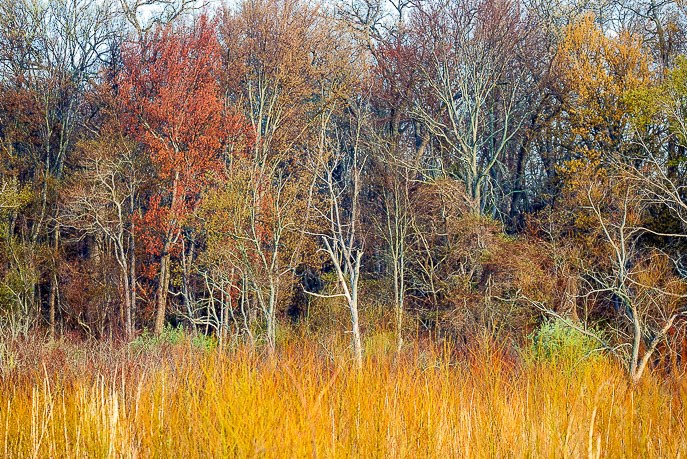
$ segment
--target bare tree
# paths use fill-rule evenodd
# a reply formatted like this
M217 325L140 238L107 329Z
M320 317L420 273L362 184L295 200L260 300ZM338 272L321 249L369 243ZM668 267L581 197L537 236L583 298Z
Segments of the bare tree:
M135 154L135 147L121 137L103 139L84 146L87 150L80 173L72 178L71 184L65 193L65 204L61 210L59 220L63 226L76 229L84 234L97 235L108 242L120 271L121 297L124 308L126 337L132 337L136 304L136 279L134 213L137 205L137 193L142 180Z
M340 294L324 295L308 292L312 295L323 297L344 297L350 313L352 341L354 358L358 368L362 368L363 352L359 314L359 284L362 258L364 253L362 237L359 233L360 208L359 204L362 181L362 174L367 158L366 153L361 149L362 132L365 122L365 107L349 105L346 129L340 130L333 139L325 137L326 129L322 134L322 155L316 158L315 167L319 174L321 183L325 190L327 207L317 210L328 226L328 231L321 235L324 250L332 263Z
M687 317L687 284L676 269L678 261L668 253L652 246L645 241L645 236L653 231L643 225L649 207L656 204L656 195L651 192L647 195L650 177L629 174L623 161L618 161L617 167L582 179L575 192L582 212L590 220L590 234L586 237L592 241L582 268L583 296L598 304L609 305L610 311L597 313L614 317L599 335L587 322L575 323L541 304L536 304L540 309L559 318L597 341L601 347L608 350L624 363L632 382L639 381L660 345L666 342L673 328L684 325L683 318ZM677 233L665 236L686 237ZM590 320L585 313L584 320Z
M500 0L464 1L446 3L430 2L425 6L420 6L413 16L411 38L417 49L417 64L422 75L413 112L414 116L423 123L445 153L444 160L432 175L452 176L464 184L467 203L475 214L494 212L495 195L498 190L495 173L508 146L520 127L522 120L519 96L521 80L514 50L521 38L522 28L517 8L510 2Z
M408 177L399 177L395 175L392 179L391 187L385 194L385 208L386 223L383 234L389 250L389 258L392 269L394 304L396 318L397 352L401 351L403 344L403 327L406 287L406 276L407 240L410 232L411 222L409 182Z
M227 74L227 97L241 109L251 126L255 138L250 147L250 160L235 159L229 167L228 178L223 195L237 219L223 234L233 241L230 266L240 273L245 287L241 298L252 298L266 320L268 348L274 351L277 325L276 310L283 293L292 288L295 270L303 256L306 231L312 220L312 203L317 176L305 167L306 157L319 141L318 120L341 102L337 90L345 88L347 67L341 51L345 43L337 29L330 26L328 13L320 5L291 0L268 2L261 0L247 0L239 4L235 11L225 9L220 31L230 64L236 70Z
M210 4L210 1L200 0L118 0L120 12L128 23L132 26L139 40L140 40L152 30L156 27L166 25L187 14L202 10Z

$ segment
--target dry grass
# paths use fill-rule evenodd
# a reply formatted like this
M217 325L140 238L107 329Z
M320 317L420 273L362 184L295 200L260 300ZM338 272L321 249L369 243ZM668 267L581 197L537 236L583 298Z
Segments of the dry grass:
M137 356L130 351L102 346L24 345L3 353L3 374L0 384L0 454L9 457L455 457L686 457L685 431L687 382L648 377L636 389L629 386L622 370L603 358L568 369L548 364L523 364L487 347L461 358L447 348L415 348L399 358L383 353L368 358L362 371L357 372L341 357L333 357L315 342L287 345L271 360L244 348L227 353L195 351L188 343ZM345 347L333 355L346 356Z

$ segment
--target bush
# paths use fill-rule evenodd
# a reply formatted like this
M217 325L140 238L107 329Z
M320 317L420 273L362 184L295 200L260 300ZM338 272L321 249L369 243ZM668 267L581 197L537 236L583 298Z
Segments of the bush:
M211 351L217 347L217 341L215 337L203 335L199 333L191 335L182 326L174 327L167 325L159 336L152 333L147 329L130 343L130 347L134 352L141 353L151 352L166 346L173 346L181 344L185 342L190 343L191 346L205 351Z
M531 343L531 351L533 358L537 361L542 361L575 365L582 361L599 355L599 350L596 341L591 337L572 327L561 319L544 321L535 332L529 336Z
M218 339L214 336L210 336L200 333L196 333L191 339L191 343L194 347L208 352L213 350L218 347Z

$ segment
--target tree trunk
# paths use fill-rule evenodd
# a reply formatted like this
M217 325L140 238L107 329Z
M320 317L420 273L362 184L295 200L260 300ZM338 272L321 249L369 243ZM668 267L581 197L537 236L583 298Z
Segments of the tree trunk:
M135 319L135 314L137 297L136 288L136 266L135 243L135 227L133 215L134 215L134 203L132 198L131 203L130 234L129 257L130 255L129 268L129 291L126 293L130 296L126 318L127 339L131 339L133 335Z
M54 272L51 278L50 292L49 295L49 316L50 336L53 340L55 336L56 310L57 284L57 276Z
M362 255L361 251L356 258L356 269L351 275L351 292L349 304L352 322L353 344L354 354L357 368L361 370L363 363L363 353L361 336L359 324L358 305L358 281L360 262Z
M403 277L403 267L398 265L394 267L394 286L396 317L396 324L397 346L396 352L400 353L403 346L403 337L402 333L403 323L404 292ZM402 259L399 263L403 263Z
M154 333L158 335L162 333L165 323L166 306L170 280L170 270L171 256L170 252L173 244L172 240L174 227L172 226L167 229L166 239L163 247L160 265L160 275L157 294L157 309ZM177 201L179 198L179 182L180 172L176 169L172 189L172 198L169 210L173 213L177 207Z
M638 380L642 373L638 371L640 345L641 347L641 325L635 308L631 307L633 327L633 334L632 353L630 359L629 372L633 381Z
M358 250L353 265L349 264L350 272L350 292L345 283L345 278L338 262L334 261L337 269L339 279L346 294L346 299L348 300L352 323L353 349L357 368L361 370L363 363L363 353L362 342L359 323L358 300L358 285L360 268L363 252ZM351 261L347 260L347 265Z
M130 284L129 274L126 269L122 274L123 288L124 308L124 327L127 340L131 338L131 306L130 287L129 282Z
M171 256L166 246L160 262L160 273L157 294L157 308L154 332L156 334L161 334L164 328L165 320L167 297L169 286L170 277L169 268Z
M189 241L188 252L185 247L184 240L182 240L182 289L184 305L192 324L193 332L196 332L195 310L194 299L191 287L190 286L190 266L192 266L194 255L195 244L193 240Z
M57 268L57 262L59 247L59 238L60 230L59 223L56 223L54 230L53 262L53 271L51 279L49 298L49 318L50 334L51 338L55 338L56 308L58 287Z
M274 353L276 346L276 312L277 290L278 286L274 280L270 280L270 293L267 314L267 331L268 349L271 355Z

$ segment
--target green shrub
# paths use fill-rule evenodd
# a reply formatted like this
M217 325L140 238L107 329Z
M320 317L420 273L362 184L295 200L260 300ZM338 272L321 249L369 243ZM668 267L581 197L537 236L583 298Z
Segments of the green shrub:
M533 334L529 336L531 344L531 355L537 361L542 361L575 365L586 359L594 358L600 354L596 340L562 320L556 319L543 322Z
M199 333L191 334L185 330L183 326L175 327L167 325L159 335L152 334L148 329L144 329L143 333L136 338L129 344L133 352L142 353L152 352L167 346L173 346L188 343L192 346L201 350L210 351L217 347L217 339L212 336L208 336Z
M191 344L195 347L201 350L206 351L212 351L218 347L218 339L214 336L210 336L200 333L196 333L191 339Z

